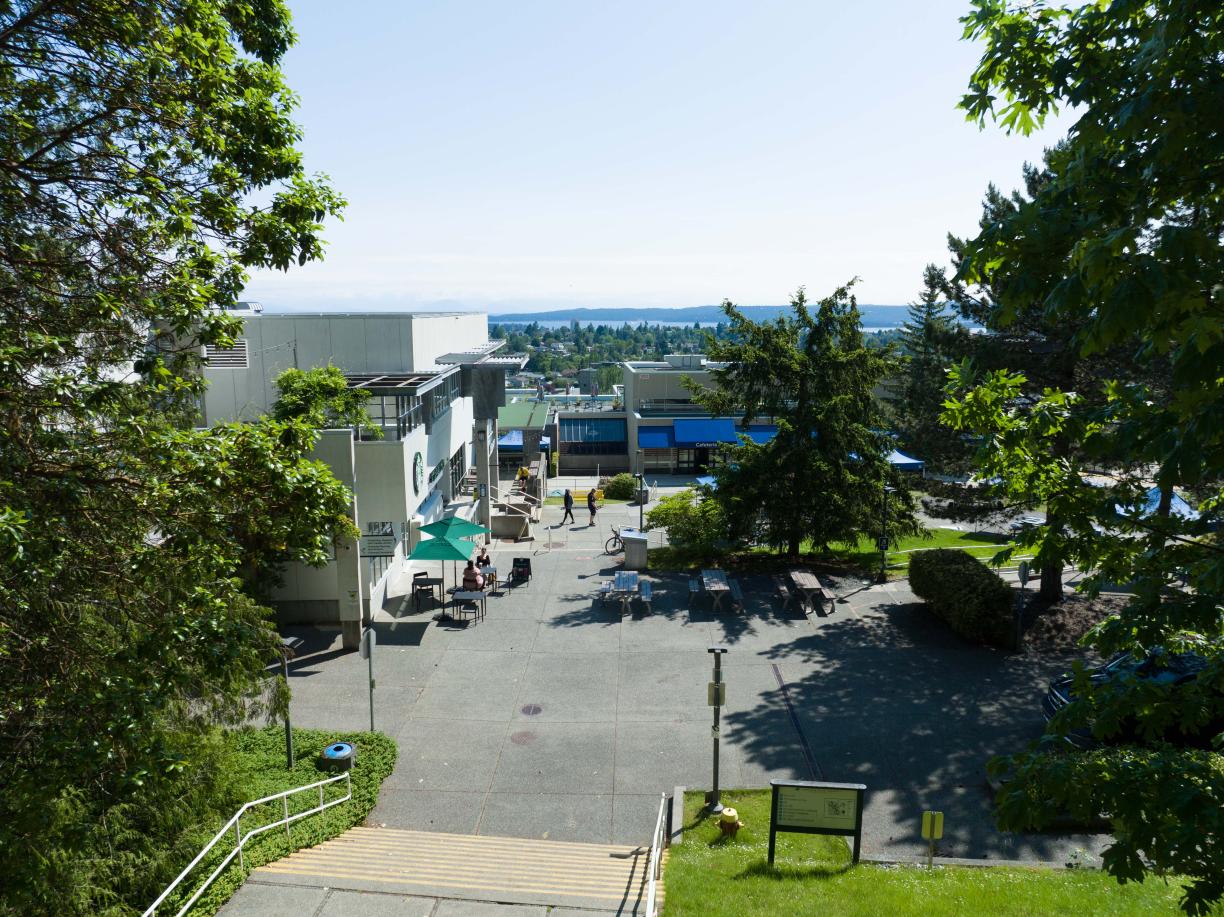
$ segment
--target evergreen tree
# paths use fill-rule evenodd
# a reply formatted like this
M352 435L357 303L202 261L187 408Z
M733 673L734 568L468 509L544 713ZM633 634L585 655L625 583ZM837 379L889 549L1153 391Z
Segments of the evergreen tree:
M778 423L778 433L768 444L745 444L731 449L730 460L717 470L718 486L713 497L721 503L732 538L756 538L796 556L805 538L821 549L836 541L854 541L862 534L879 535L886 516L891 535L917 532L910 496L885 458L888 448L873 391L890 369L890 352L864 347L859 310L847 284L810 308L803 288L791 298L791 315L757 323L748 319L728 300L723 305L729 330L725 339L709 339L710 358L729 364L712 372L712 387L691 386L694 399L716 416L740 415L745 423L772 418ZM885 485L893 485L895 492L886 494Z
M935 264L928 264L924 271L924 288L919 300L908 307L908 319L901 329L901 349L903 364L895 399L891 406L895 420L894 427L901 436L902 446L937 470L948 470L952 465L963 466L968 456L961 439L941 423L948 369L963 346L959 338L964 337L963 329L956 321L944 296L947 283L945 272Z

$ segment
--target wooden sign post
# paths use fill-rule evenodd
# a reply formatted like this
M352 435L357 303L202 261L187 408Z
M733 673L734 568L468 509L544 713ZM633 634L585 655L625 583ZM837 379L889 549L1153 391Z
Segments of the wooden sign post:
M772 797L768 857L769 865L774 863L776 835L778 831L842 836L852 838L852 861L857 864L860 856L862 816L866 786L859 784L780 780L771 780Z

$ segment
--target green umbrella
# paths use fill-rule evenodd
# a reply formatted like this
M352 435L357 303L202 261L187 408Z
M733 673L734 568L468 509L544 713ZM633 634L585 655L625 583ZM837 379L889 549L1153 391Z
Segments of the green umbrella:
M490 530L458 517L453 516L421 527L421 532L437 537L443 537L451 539L465 538L489 533Z
M475 545L470 542L459 541L443 536L436 536L419 542L410 553L409 558L415 560L465 561L471 558ZM443 573L445 578L445 569L443 565Z

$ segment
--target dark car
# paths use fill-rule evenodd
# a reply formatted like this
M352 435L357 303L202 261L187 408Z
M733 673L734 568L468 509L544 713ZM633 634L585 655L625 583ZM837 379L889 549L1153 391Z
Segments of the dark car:
M1111 681L1121 681L1131 677L1159 684L1182 685L1194 680L1207 664L1203 657L1193 652L1171 653L1155 647L1142 659L1127 653L1120 654L1104 665L1092 669L1089 678L1094 685L1102 685ZM1058 712L1066 707L1074 700L1073 687L1074 677L1068 673L1052 682L1041 704L1043 716L1047 722ZM1224 723L1217 720L1191 733L1167 737L1181 744L1201 745L1224 728ZM1067 741L1081 749L1099 744L1089 730L1076 730L1066 736ZM1124 725L1120 732L1110 740L1118 742L1132 742L1138 740L1138 732L1134 724Z

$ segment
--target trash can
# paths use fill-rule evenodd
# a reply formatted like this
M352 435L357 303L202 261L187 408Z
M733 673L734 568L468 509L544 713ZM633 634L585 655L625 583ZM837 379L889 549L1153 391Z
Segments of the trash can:
M350 770L355 762L356 750L352 744L345 742L336 742L324 749L320 755L319 764L324 771L335 772Z
M644 506L649 502L649 488L643 487L638 490L636 499L638 504Z
M624 547L625 556L624 567L628 570L645 570L647 566L647 537L645 533L633 528L622 528L620 534Z

